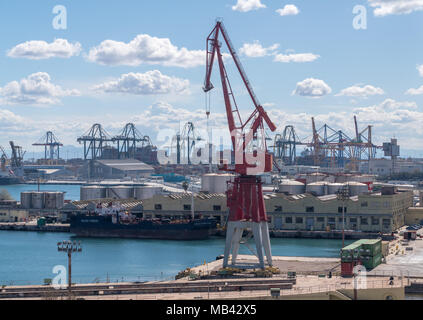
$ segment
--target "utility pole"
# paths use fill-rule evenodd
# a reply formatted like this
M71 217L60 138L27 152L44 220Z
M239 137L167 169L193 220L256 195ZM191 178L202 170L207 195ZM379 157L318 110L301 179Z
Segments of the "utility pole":
M72 296L71 291L71 284L72 286L71 273L72 253L77 252L82 252L82 249L80 241L77 245L76 241L73 242L69 241L62 241L64 242L60 242L57 244L59 253L60 252L66 252L68 256L68 289L69 299L70 301Z

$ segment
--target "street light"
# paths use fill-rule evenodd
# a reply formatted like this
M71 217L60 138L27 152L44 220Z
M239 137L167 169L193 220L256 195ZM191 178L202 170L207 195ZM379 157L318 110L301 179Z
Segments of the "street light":
M71 278L71 263L72 253L81 252L82 252L81 242L79 240L78 244L75 240L72 244L72 241L64 241L62 242L58 242L57 244L59 253L60 252L64 252L68 254L68 284L69 300L71 297L71 287L72 283Z
M342 248L346 247L345 246L345 203L349 198L349 189L347 185L345 185L338 191L337 195L337 199L340 201L342 201L342 226L343 224L342 231Z

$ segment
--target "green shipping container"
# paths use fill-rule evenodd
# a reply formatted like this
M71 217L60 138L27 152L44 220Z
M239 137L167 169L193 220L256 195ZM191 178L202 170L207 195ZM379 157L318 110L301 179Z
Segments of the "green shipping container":
M360 255L363 256L376 256L381 254L382 252L382 240L380 239L374 239L368 240L364 239L359 241L359 243L361 243Z
M354 243L346 247L341 250L341 259L345 259L345 262L350 262L353 260L357 259L360 255L361 244L357 243Z
M382 262L382 254L379 254L375 256L361 256L360 259L363 265L364 266L365 266L367 270L371 270L375 268L381 264Z

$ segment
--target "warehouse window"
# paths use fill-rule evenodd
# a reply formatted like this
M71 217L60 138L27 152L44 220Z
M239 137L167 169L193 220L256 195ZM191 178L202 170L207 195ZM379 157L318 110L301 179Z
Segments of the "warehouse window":
M162 210L162 205L160 204L155 204L155 210Z
M334 218L328 218L328 223L336 223L336 219Z
M368 202L362 202L361 205L361 207L368 207Z
M283 211L282 206L275 206L275 212L282 212Z
M383 219L383 225L389 225L387 226L391 225L391 220L389 219Z
M292 224L293 222L293 221L292 217L287 217L286 216L285 221L287 224Z
M366 218L361 218L360 224L361 223L363 225L368 225L368 219Z
M350 218L350 223L357 223L357 218Z
M343 207L338 207L338 213L343 213ZM347 207L345 207L345 213L347 213Z
M213 205L213 210L216 211L221 211L221 206L219 205L215 205L214 207Z
M296 224L302 224L303 222L303 218L299 217L297 217L296 220Z
M314 211L314 207L307 207L306 210L307 213L313 213Z
M372 218L372 225L379 225L380 224L380 220L377 218Z
M317 222L324 222L325 220L326 219L322 217L318 217L317 220Z
M191 205L184 205L184 210L186 211L190 211L191 209Z

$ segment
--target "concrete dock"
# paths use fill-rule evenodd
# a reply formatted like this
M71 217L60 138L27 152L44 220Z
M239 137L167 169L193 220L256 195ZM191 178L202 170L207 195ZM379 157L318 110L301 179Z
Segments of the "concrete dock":
M48 224L44 226L40 227L35 223L37 222L33 222L31 223L0 223L0 231L15 231L38 232L44 232L65 233L69 233L70 231L70 224Z

